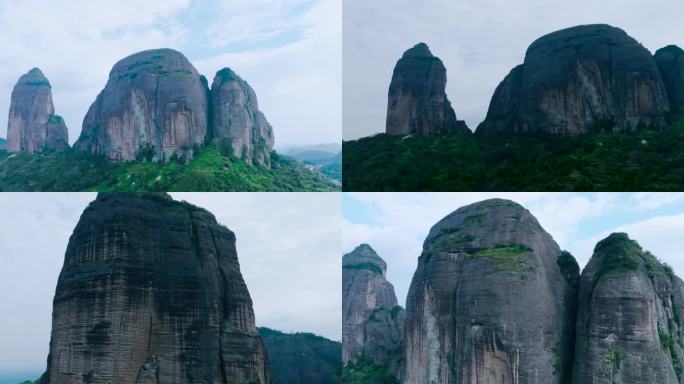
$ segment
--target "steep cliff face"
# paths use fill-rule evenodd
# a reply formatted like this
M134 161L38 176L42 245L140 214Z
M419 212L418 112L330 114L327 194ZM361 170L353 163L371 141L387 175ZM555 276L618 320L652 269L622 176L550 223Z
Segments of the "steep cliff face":
M640 246L623 233L614 233L596 245L592 258L582 273L580 285L574 377L574 383L610 384L615 383L652 383L677 384L682 381L682 369L684 361L683 340L681 332L682 306L682 281L673 275L671 270L665 267L651 254L642 250Z
M557 134L578 134L595 130L630 131L640 128L660 129L666 125L665 116L669 111L668 97L658 66L649 51L620 29L605 25L584 25L558 31L542 37L534 42L527 51L524 64L511 72L498 87L493 97L486 119L478 128L478 133L535 131Z
M393 286L386 279L386 264L368 244L362 244L343 257L343 333L342 360L344 364L354 364L363 359L369 360L379 366L384 367L398 373L400 356L400 347L403 335L404 320L405 314L403 309L398 306Z
M84 120L81 136L75 145L78 149L104 154L108 159L126 161L141 159L160 161L168 160L173 156L193 157L193 146L204 144L208 125L207 86L191 63L179 52L169 49L156 49L137 53L123 59L114 66L104 89L91 106Z
M53 304L53 322L47 371L41 383L61 384L66 383L227 383L260 384L270 383L270 374L263 344L255 326L251 298L240 272L233 233L219 224L209 212L184 202L175 202L166 194L100 194L83 213L69 241Z
M671 45L660 49L654 55L655 60L660 70L668 95L672 111L676 113L684 113L684 50L675 45Z
M407 300L403 383L437 383L441 384L472 383L482 384L507 383L561 383L568 378L572 368L573 326L576 310L578 267L573 257L560 249L529 212L512 201L495 199L481 202L458 209L433 226L426 240L410 288Z
M12 92L8 122L7 141L7 147L9 152L27 152L31 153L40 152L46 149L61 150L68 148L68 131L63 119L55 113L51 91L51 86L48 80L38 68L33 68L19 79Z
M446 82L446 70L441 60L433 55L426 44L420 43L405 52L395 66L388 94L388 108L386 124L386 133L393 135L401 135L416 134L433 135L449 133L471 133L464 122L458 120L445 92Z
M269 363L274 384L306 384L310 383L321 384L341 384L340 370L342 365L341 360L341 343L308 333L299 333L289 334L266 328L259 328L259 331L268 352Z
M212 84L211 91L213 122L213 140L229 144L233 154L250 164L255 163L263 166L270 167L270 154L274 144L273 130L263 113L259 111L256 95L250 85L227 67L217 73Z

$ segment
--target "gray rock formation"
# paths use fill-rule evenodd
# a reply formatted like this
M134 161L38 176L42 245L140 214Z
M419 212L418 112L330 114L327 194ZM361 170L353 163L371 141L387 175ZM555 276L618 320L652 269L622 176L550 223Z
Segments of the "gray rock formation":
M464 122L457 119L445 92L446 84L446 70L441 60L433 55L425 43L420 43L405 52L395 66L388 94L388 107L386 123L386 133L392 135L404 135L413 134L436 135L450 133L471 133Z
M262 342L256 328L251 298L240 272L233 233L219 224L209 212L184 202L175 202L167 194L99 194L84 212L69 241L54 297L52 331L47 371L40 382L55 384L73 383L114 384L228 383L247 384L266 384L272 382Z
M507 76L494 93L486 119L477 129L477 133L537 131L558 134L578 134L595 130L622 131L632 131L638 128L660 129L666 125L665 117L670 109L666 90L657 65L649 51L620 29L605 25L584 25L558 31L542 37L534 42L527 51L524 64L516 68Z
M26 152L31 153L40 152L46 149L61 150L68 148L68 131L63 119L55 113L52 97L51 86L48 80L38 68L33 68L19 79L12 92L8 122L7 141L7 147L9 152Z
M341 342L334 341L309 333L285 333L266 328L259 328L259 331L268 352L273 384L342 384L340 373L342 367L341 358Z
M398 373L405 314L403 309L398 305L393 286L386 279L386 264L368 244L362 244L349 253L343 256L343 282L343 304L342 360L344 364L355 364L364 359L371 361L375 364Z
M578 384L647 383L677 384L682 382L682 371L684 356L681 326L684 304L682 300L682 281L673 275L671 269L666 268L651 254L645 251L624 233L614 233L597 244L592 257L582 273L580 285L574 376L574 382Z
M129 161L139 159L162 161L168 160L173 156L192 158L194 146L203 145L208 127L207 87L194 67L181 53L170 49L156 49L136 53L119 61L111 70L107 84L90 108L84 120L81 135L75 146L79 149L102 154L112 160Z
M565 383L572 369L573 326L576 310L578 267L573 257L560 249L552 238L526 209L511 201L494 199L463 207L450 214L433 226L424 244L407 298L403 383L474 384L515 383Z
M654 58L660 70L669 98L671 110L676 113L684 113L684 50L675 45L671 45L656 51Z
M211 87L213 135L213 140L224 145L229 145L233 155L244 160L250 164L258 164L263 166L270 167L270 154L274 144L274 137L271 125L267 121L263 113L259 111L256 95L250 85L227 67L217 72Z

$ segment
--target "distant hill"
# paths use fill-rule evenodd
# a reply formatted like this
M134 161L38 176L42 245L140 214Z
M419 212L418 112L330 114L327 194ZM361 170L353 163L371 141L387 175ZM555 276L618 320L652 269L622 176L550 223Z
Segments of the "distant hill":
M293 158L310 169L318 171L335 182L336 185L342 181L342 159L341 144L322 144L318 145L290 147L285 147L280 149L285 155Z
M331 154L335 154L341 151L341 143L323 143L325 144L303 145L289 145L275 148L279 152L287 155L292 156L298 153L314 151L315 152L325 152Z
M34 383L34 379L37 384L37 378L41 375L40 373L36 374L26 373L28 374L0 374L0 384L15 384Z
M6 139L2 138L0 138L0 150L6 150L7 148L7 143Z
M334 341L309 333L296 333L290 334L262 327L259 331L267 350L273 380L273 384L302 384L306 383L327 384L341 384L341 343Z
M81 151L49 152L33 154L24 153L12 154L0 151L0 191L205 191L330 191L339 190L339 185L328 179L316 169L309 169L296 160L271 152L271 169L249 165L241 160L212 148L202 148L188 164L177 161L162 163L140 161L126 162L112 162L100 156Z

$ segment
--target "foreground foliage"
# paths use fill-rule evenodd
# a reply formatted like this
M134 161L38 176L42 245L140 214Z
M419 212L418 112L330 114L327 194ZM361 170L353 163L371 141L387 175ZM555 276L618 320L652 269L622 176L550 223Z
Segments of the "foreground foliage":
M385 368L377 365L367 359L361 359L355 364L348 364L343 367L342 372L342 382L345 384L398 384L397 380L391 372Z
M161 164L141 161L129 162L111 162L100 156L80 151L52 152L37 154L9 154L0 150L0 191L209 191L331 191L337 188L321 173L309 170L293 159L272 153L272 169L267 169L249 165L234 157L222 155L218 150L211 148L203 148L194 159L186 164L176 161Z
M667 131L657 132L643 130L632 133L605 133L599 132L574 136L561 136L545 134L520 134L509 136L482 135L414 136L405 138L383 134L343 143L343 189L349 191L620 191L680 191L684 189L684 118L678 118Z

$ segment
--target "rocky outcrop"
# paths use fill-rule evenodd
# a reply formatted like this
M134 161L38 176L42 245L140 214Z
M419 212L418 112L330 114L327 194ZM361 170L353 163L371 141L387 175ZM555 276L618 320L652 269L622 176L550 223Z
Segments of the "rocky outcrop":
M471 133L465 123L457 119L445 92L446 84L446 70L441 60L433 55L425 43L420 43L405 52L395 66L388 94L388 107L386 125L386 133L392 135L407 135L412 134L435 135L450 133Z
M433 226L424 244L407 298L403 383L437 383L441 384L472 383L482 384L505 383L564 383L572 371L573 327L576 310L578 267L571 254L561 251L556 243L527 210L512 201L493 199L463 207L450 214Z
M656 51L654 58L660 70L669 98L671 110L676 113L684 113L684 50L675 45L671 45Z
M647 383L677 384L682 382L682 369L684 362L683 340L681 330L682 308L682 281L652 255L623 233L614 233L596 245L593 256L582 273L580 285L574 382L578 384Z
M343 256L342 267L343 267L342 282L343 286L342 333L343 344L342 349L342 360L344 364L355 364L365 359L397 373L401 356L400 348L402 340L405 312L398 304L393 285L386 280L386 264L368 244L362 244L349 253Z
M233 155L244 160L250 164L258 164L263 166L270 167L270 154L274 144L274 138L272 128L266 119L263 113L259 111L256 95L250 85L227 67L217 72L211 87L211 93L213 133L213 140L229 147Z
M649 51L620 29L605 25L583 25L555 32L538 39L529 47L523 64L512 71L497 88L493 96L486 119L477 129L477 133L510 132L543 132L555 134L577 134L595 131L632 131L639 128L660 129L666 125L665 118L670 109L666 90L657 65Z
M342 384L340 373L341 367L341 343L308 333L299 333L289 334L266 328L259 328L259 331L268 352L269 363L274 384L303 384L307 383L326 384Z
M19 79L12 92L8 122L7 141L7 149L11 152L26 152L30 153L41 152L46 149L55 150L63 150L69 147L68 142L68 131L63 119L55 113L52 97L51 85L39 68L33 68Z
M69 241L53 304L53 321L47 371L41 383L59 384L64 383L122 384L139 383L226 383L263 384L271 382L263 344L256 328L251 298L240 272L233 233L219 224L209 212L184 202L175 202L167 194L99 194L83 213Z
M84 120L81 136L75 145L79 149L101 154L112 160L129 161L138 159L165 161L173 157L192 158L194 146L204 145L208 127L207 85L201 81L199 73L182 53L169 49L156 49L136 53L119 61L111 70L107 84L90 108Z

